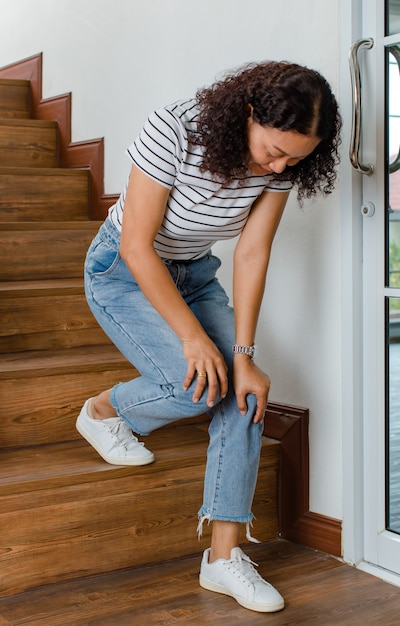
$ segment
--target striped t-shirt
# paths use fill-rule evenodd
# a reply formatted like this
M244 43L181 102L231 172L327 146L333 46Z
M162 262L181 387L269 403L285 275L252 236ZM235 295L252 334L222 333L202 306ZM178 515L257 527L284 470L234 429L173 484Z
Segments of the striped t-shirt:
M196 130L196 120L198 113L196 100L192 99L177 102L155 112L150 116L138 137L128 149L127 153L135 165L154 180L170 190L163 221L153 245L160 256L167 259L188 260L200 258L207 253L215 241L233 238L240 234L245 224L253 203L266 189L274 191L285 191L291 189L291 182L275 180L274 175L256 176L251 171L246 179L236 179L226 185L208 173L201 172L202 147L189 142L188 132ZM114 225L121 231L122 218L126 188L116 203L109 209L109 216Z

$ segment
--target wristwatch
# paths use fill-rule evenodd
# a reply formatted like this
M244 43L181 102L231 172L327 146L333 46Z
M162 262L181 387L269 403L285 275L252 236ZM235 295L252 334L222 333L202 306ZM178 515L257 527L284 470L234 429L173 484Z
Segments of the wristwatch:
M254 344L249 346L234 344L233 347L233 353L238 354L243 354L248 356L252 359L254 359L257 351L257 346Z

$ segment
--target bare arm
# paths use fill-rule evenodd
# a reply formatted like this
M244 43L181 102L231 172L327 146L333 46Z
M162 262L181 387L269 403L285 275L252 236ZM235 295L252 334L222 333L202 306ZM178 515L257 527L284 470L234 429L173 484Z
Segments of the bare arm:
M236 247L234 257L234 282L233 286L235 319L236 343L243 345L250 345L254 343L259 312L264 292L265 282L273 240L289 195L287 192L265 192L255 203ZM267 405L270 382L269 378L248 356L239 354L234 356L234 385L239 410L243 413L247 411L246 398L247 393L254 393L257 398L257 409L254 419L255 423L261 421Z
M188 388L197 372L206 372L208 379L208 392L207 401L209 406L213 406L218 388L223 398L227 392L227 370L223 357L183 299L176 288L167 269L154 248L154 240L162 222L169 191L133 166L130 177L125 201L121 240L121 255L132 273L145 296L182 341L183 349L188 366L183 386ZM194 403L200 399L206 384L206 379L200 376L197 380L193 398Z

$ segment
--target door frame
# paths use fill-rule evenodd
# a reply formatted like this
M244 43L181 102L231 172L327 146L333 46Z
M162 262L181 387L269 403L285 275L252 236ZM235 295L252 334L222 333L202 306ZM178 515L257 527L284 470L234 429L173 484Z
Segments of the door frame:
M375 4L375 0L339 0L340 57L339 74L340 105L344 124L343 130L342 163L340 185L341 224L342 310L342 425L343 457L343 529L342 536L344 561L400 586L400 576L387 571L366 561L365 529L367 520L365 518L365 500L368 495L364 485L367 475L364 465L366 427L364 418L363 395L364 376L363 365L363 218L361 212L363 176L350 167L348 153L351 130L352 102L349 67L349 51L352 43L363 36L363 3L370 1Z

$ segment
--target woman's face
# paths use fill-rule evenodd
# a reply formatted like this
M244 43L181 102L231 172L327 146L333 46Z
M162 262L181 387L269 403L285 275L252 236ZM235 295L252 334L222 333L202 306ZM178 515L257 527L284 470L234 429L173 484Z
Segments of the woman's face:
M284 131L268 126L264 126L255 121L252 115L248 119L248 138L249 160L249 168L255 175L264 175L274 173L282 173L286 167L294 165L311 154L320 142L319 138L313 135L304 135L294 131Z

